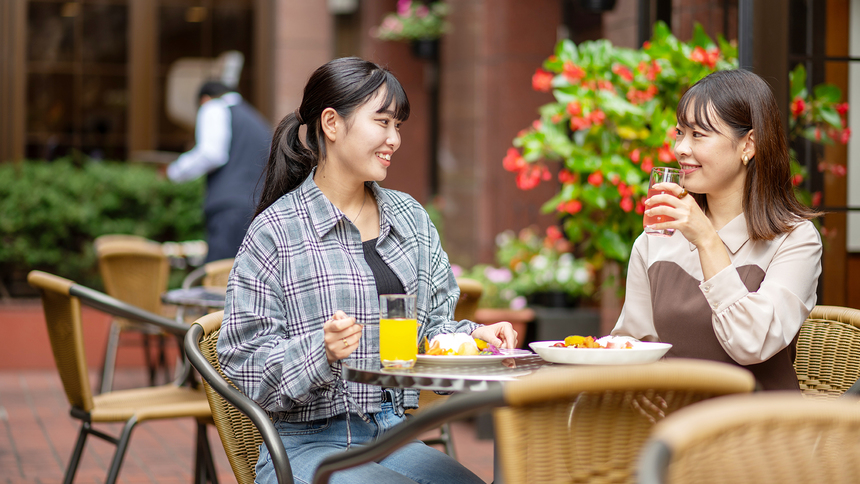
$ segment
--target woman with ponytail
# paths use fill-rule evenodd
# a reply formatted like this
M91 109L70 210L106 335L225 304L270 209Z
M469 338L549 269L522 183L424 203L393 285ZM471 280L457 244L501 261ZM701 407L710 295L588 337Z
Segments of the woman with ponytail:
M713 72L686 91L678 106L674 153L685 175L684 188L672 183L656 187L666 191L645 201L645 215L668 216L670 221L653 225L654 229L675 229L673 237L640 236L635 243L629 264L625 304L612 334L673 343L667 356L709 359L743 366L750 370L764 389L800 389L793 366L793 345L799 329L815 305L822 250L821 239L811 220L820 214L796 201L791 180L790 157L776 102L769 86L757 75L744 69Z
M305 88L301 106L282 120L274 133L262 194L255 216L237 256L230 278L218 351L222 368L235 384L271 414L285 446L296 482L310 482L317 465L328 455L371 442L404 420L404 410L418 406L418 391L357 384L341 379L341 361L348 358L379 358L379 294L416 294L420 339L443 333L465 332L500 346L515 347L517 335L507 321L484 327L470 321L453 321L453 311L460 293L437 232L424 208L408 194L379 187L392 163L409 163L393 157L400 145L399 127L411 114L407 96L397 79L387 69L358 58L341 58L325 64L313 73ZM452 458L417 441L403 447L381 461L335 473L331 482L352 483L479 483L484 482ZM257 482L276 482L267 449L262 448L257 467ZM302 126L306 131L303 143L299 136Z

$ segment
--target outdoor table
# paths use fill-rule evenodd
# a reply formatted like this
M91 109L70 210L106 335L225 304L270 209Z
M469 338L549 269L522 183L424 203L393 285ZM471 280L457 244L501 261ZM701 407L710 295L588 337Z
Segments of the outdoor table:
M542 369L546 370L556 365L547 362L535 355L504 360L514 365L510 368L501 362L457 365L447 364L435 364L418 361L412 369L383 369L378 359L348 359L342 361L342 376L345 380L385 387L414 388L412 389L456 392L467 391L484 391L495 385L501 385L506 381L511 381ZM499 463L497 450L494 442L494 483L503 484L504 480Z
M496 384L517 379L550 364L535 355L506 360L515 366L509 367L500 362L473 364L435 364L418 361L412 369L383 369L378 358L372 359L347 359L342 362L342 375L345 380L386 387L410 388L424 390L459 392L464 391L483 391Z
M161 297L163 303L187 307L194 307L208 309L223 309L225 304L226 287L212 287L196 286L189 288L183 288L171 290L164 293Z

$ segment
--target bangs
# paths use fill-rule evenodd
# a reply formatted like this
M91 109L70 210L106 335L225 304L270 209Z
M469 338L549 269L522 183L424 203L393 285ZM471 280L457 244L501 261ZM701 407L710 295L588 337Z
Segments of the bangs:
M405 121L409 118L410 112L410 106L409 101L404 89L396 78L389 71L382 69L376 69L365 84L373 90L366 95L362 103L370 101L380 93L381 88L382 92L380 107L376 112L381 113L389 111L389 106L394 102L394 108L393 117L399 121Z
M716 116L714 103L706 93L695 92L700 85L696 85L686 92L680 101L676 112L678 124L685 128L692 129L697 127L705 131L719 133L715 126L712 116ZM692 120L688 116L692 110Z

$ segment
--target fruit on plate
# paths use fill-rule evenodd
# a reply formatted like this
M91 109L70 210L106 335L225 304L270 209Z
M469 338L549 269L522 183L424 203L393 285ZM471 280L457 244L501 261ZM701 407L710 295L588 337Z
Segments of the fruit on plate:
M596 340L591 336L586 336L572 335L565 338L563 342L559 342L552 345L554 347L584 348L607 349L628 349L634 347L628 337L621 337L605 336Z
M424 341L424 349L426 355L435 356L467 356L490 355L501 354L499 350L493 345L464 333L448 333L435 336L429 343L425 337Z

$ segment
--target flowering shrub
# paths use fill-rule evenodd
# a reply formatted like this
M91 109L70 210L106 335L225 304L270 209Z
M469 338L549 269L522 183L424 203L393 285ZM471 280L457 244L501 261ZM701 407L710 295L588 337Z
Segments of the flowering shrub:
M655 24L654 37L639 50L617 47L605 40L583 42L577 46L568 40L559 41L554 52L533 75L532 86L537 91L552 92L556 101L540 107L540 118L516 137L503 162L505 169L516 173L517 187L527 190L553 178L547 163L554 160L561 164L557 177L561 185L558 193L543 206L544 213L555 212L561 217L564 232L580 253L599 267L606 258L624 262L628 259L633 242L642 230L642 216L649 174L652 167L673 164L675 159L670 143L676 121L675 110L681 95L689 86L714 70L736 68L737 49L721 38L716 45L697 24L692 41L686 44L675 38L663 22Z
M498 235L496 239L497 251L496 255L498 267L489 265L477 265L466 271L456 267L455 274L459 276L468 277L478 280L484 285L484 294L479 304L483 307L508 307L512 309L519 309L525 306L528 299L536 294L552 292L561 293L572 299L592 295L594 290L594 279L592 266L582 259L574 259L569 243L558 228L553 226L548 228L545 237L541 236L535 228L523 229L517 234L509 230Z
M676 122L675 112L682 93L697 81L713 71L737 68L737 48L720 37L715 44L697 24L691 42L682 42L675 38L663 22L655 24L654 37L639 50L616 47L606 40L590 41L576 45L567 39L558 43L554 52L533 75L532 88L538 91L552 93L556 100L539 108L540 118L518 134L503 161L504 169L516 173L517 187L526 191L558 175L559 190L542 208L544 213L555 212L560 218L565 235L575 248L574 252L599 269L607 259L618 261L625 267L634 241L642 230L642 219L649 175L652 167L671 165L676 162L672 147ZM805 73L795 70L792 76L792 133L822 142L835 139L843 143L851 133L843 124L847 105L837 104L842 94L834 86L817 86L812 97L805 91ZM799 188L806 174L800 165L793 161L793 181ZM806 203L814 202L813 197L801 191L799 198ZM549 164L557 162L561 167L551 171Z
M382 40L391 41L409 41L423 39L437 39L448 30L448 25L444 18L448 12L448 6L441 2L434 2L428 5L421 2L409 0L397 0L397 11L387 14L380 25L372 30L371 35Z
M847 125L848 103L842 102L842 93L838 87L828 84L821 84L814 87L811 94L806 86L807 75L803 65L799 63L789 75L791 100L789 122L789 139L804 138L816 143L831 145L835 143L846 144L850 140L851 130ZM822 198L821 192L810 193L800 188L796 192L799 200L809 205L819 206ZM794 186L800 187L808 173L795 161L792 149L792 182ZM846 166L820 161L817 168L821 172L827 171L836 176L845 176L847 172Z

